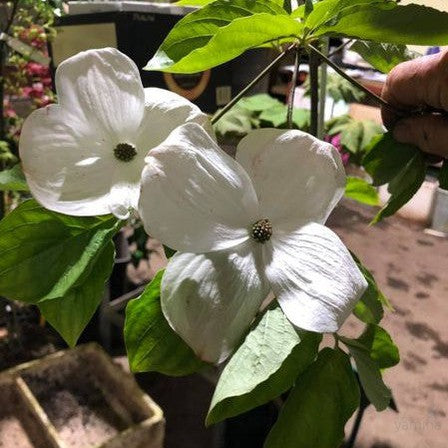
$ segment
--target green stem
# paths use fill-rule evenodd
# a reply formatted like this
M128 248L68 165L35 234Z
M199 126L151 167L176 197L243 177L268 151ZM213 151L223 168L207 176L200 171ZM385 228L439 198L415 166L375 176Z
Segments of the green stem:
M214 124L224 115L232 108L233 108L240 99L265 76L267 75L274 66L286 56L286 54L296 46L296 44L292 44L277 57L244 88L225 106L219 111L215 115L211 120L211 123Z
M338 47L328 54L327 57L330 58L334 56L334 55L338 53L347 46L353 42L353 39L348 39Z
M301 48L297 47L295 53L294 69L293 74L292 81L291 90L288 101L287 120L287 124L289 129L293 129L293 118L294 102L297 80L300 64L300 49Z
M377 103L400 115L404 112L403 111L393 106L386 101L382 98L371 91L363 85L343 71L340 67L323 54L316 48L312 45L308 43L308 46L314 54L335 70L339 75L348 81L356 87L362 91L369 97Z
M325 118L326 103L327 89L327 65L321 63L320 68L320 82L319 89L320 87L319 98L319 113L318 122L317 137L322 140L324 136ZM324 37L323 42L323 54L327 55L329 47L329 39Z
M319 115L319 78L318 80L319 72L319 62L314 53L311 53L309 63L310 89L311 110L310 125L310 132L313 136L317 136Z

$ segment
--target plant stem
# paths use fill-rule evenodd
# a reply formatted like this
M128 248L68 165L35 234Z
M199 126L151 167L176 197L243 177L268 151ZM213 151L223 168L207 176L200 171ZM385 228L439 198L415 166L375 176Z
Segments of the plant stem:
M327 55L328 58L330 58L332 57L343 49L347 46L353 42L353 39L348 39L342 44Z
M311 53L316 55L331 67L341 76L362 91L369 97L377 103L389 109L398 114L402 115L403 111L393 106L386 101L382 98L371 91L363 85L343 71L343 70L311 44L307 44L311 50L313 52Z
M5 34L8 33L14 21L15 17L19 4L21 0L14 0L12 7L12 9L11 14L5 27L4 32Z
M273 67L286 56L286 54L296 46L296 44L292 44L278 56L244 88L225 106L219 111L215 115L211 120L211 123L214 124L233 107L234 107L237 102L254 86L265 76L266 76Z
M295 55L294 68L292 80L291 90L288 101L287 120L287 125L289 129L293 129L293 117L294 103L297 80L300 64L300 48L296 47Z
M319 90L320 88L319 97L319 112L317 132L317 137L322 140L324 136L325 120L326 103L327 89L327 76L328 68L326 64L321 64L320 67ZM328 54L329 44L329 39L324 37L323 44L323 54Z
M310 127L310 132L313 136L317 136L319 115L319 78L318 80L319 72L319 62L317 58L314 53L310 53L309 67L310 85L311 112Z
M360 426L366 409L365 407L361 406L357 413L352 431L349 439L345 446L345 448L354 448L358 433L359 433Z

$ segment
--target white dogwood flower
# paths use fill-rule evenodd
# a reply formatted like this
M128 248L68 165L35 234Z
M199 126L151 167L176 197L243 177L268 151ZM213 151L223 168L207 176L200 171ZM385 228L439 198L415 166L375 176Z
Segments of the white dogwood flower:
M150 149L158 145L178 126L190 121L205 123L207 118L197 107L177 94L157 88L144 89L136 65L127 56L112 48L85 51L61 63L56 72L56 85L59 103L35 111L25 121L20 140L20 155L24 171L33 196L48 209L71 215L86 216L113 213L120 218L127 218L130 208L137 208L141 175L145 157Z
M223 361L240 342L265 298L272 290L288 319L297 327L316 332L336 332L348 316L368 285L346 248L334 232L322 225L345 191L345 174L340 158L335 148L303 132L295 130L262 129L252 132L239 143L235 160L225 154L202 128L195 124L187 124L174 130L164 143L152 150L146 159L147 164L143 172L139 210L148 233L179 252L170 260L162 281L161 292L162 309L171 326L195 351L202 359L210 362Z

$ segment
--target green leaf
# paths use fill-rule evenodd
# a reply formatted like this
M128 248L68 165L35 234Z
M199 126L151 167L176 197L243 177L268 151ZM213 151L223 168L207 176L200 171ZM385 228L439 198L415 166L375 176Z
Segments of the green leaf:
M444 161L438 177L439 182L439 186L441 189L448 190L448 159L445 159Z
M296 378L315 358L321 338L320 334L305 332L297 333L278 306L266 312L258 324L248 335L243 343L229 361L222 373L213 396L206 422L207 425L216 423L227 418L240 414L275 398L291 388Z
M399 143L395 140L390 132L389 132L373 139L371 143L367 149L367 153L363 159L362 164L373 180L375 186L386 184L399 175L405 166L413 159L415 155L421 152L416 146L412 145Z
M287 122L287 111L288 107L283 104L265 110L260 114L259 119L272 125L272 127L282 127L286 126ZM293 124L299 129L303 130L308 128L310 124L310 111L300 108L293 108Z
M398 364L400 360L400 356L398 348L394 343L392 339L385 329L377 325L368 325L362 335L356 340L369 351L371 357L377 364L380 369L384 369L392 367Z
M357 201L364 204L375 206L379 204L379 197L376 189L372 185L368 183L363 179L349 176L347 178L347 182L345 192L345 196L349 198Z
M160 298L160 288L163 271L159 271L140 297L129 302L127 306L124 333L126 348L132 372L147 372L154 371L173 376L181 376L193 373L207 364L197 359L190 347L172 330L165 318L161 309Z
M405 5L399 5L393 1L388 2L379 2L358 5L342 9L339 14L319 27L313 37L324 36L340 36L395 44L424 45L448 45L448 13L432 8L415 4Z
M316 361L308 367L306 371L297 378L296 384L281 411L277 421L269 434L264 446L266 448L339 448L344 436L344 426L359 405L360 397L358 384L351 367L349 358L343 351L326 348L320 352Z
M29 188L22 170L20 164L16 164L13 168L6 170L0 172L0 191L29 191Z
M96 261L122 223L112 216L86 218L82 217L73 217L52 212L39 205L33 199L24 202L0 222L0 294L8 298L36 304L40 301L62 298L75 287L83 284L91 273Z
M339 20L340 15L344 14L346 10L350 10L350 8L359 5L377 3L383 3L387 0L322 0L314 5L313 11L311 13L307 18L305 24L305 29L314 30L327 23L333 23Z
M175 2L176 7L177 6L194 6L201 7L206 5L215 1L216 0L182 0Z
M175 3L176 6L193 6L202 7L207 5L216 1L217 0L180 0L176 2ZM273 0L266 2L269 3L275 3L279 5L283 5L283 0ZM284 0L289 3L291 1L289 0ZM263 1L265 0L261 0L261 2Z
M375 136L383 133L382 127L377 123L371 120L365 120L361 121L355 120L350 120L341 130L341 143L351 154L358 154L364 152L366 148Z
M417 192L419 190L425 179L426 173L426 164L424 155L419 150L402 170L388 185L388 190L391 196L386 204L375 217L372 222L373 224L378 222L384 218L392 215L410 200Z
M325 124L326 133L331 136L340 133L343 128L353 120L349 115L340 115L342 116L335 117L327 121Z
M214 126L215 133L220 136L243 136L250 132L255 127L257 127L257 121L255 117L255 113L248 110L237 104L232 109L222 116L222 117Z
M412 59L417 56L417 55L409 50L406 45L402 45L388 44L376 42L358 40L353 44L351 45L350 50L357 53L366 61L376 69L384 73L388 73L398 64Z
M251 2L247 0L232 0L232 2L219 0L203 8L188 15L176 24L148 64L144 69L164 71L175 73L193 73L209 69L228 61L240 55L249 49L259 47L272 42L285 42L293 40L302 34L303 25L288 16L284 10L271 2Z
M367 281L368 287L361 298L356 305L353 312L360 320L366 323L376 324L380 322L384 315L383 304L390 306L388 301L381 292L372 274L361 262L357 256L352 253L351 254L361 272Z
M239 106L252 112L262 112L270 109L274 107L285 106L283 103L268 94L262 93L242 98L238 103Z
M101 302L103 295L105 283L109 278L113 268L115 253L115 248L113 243L109 242L106 247L92 264L90 275L81 282L72 288L62 297L55 299L42 301L38 303L38 307L44 316L48 321L61 335L69 346L73 347L84 329L92 317Z
M291 17L297 19L304 19L305 17L305 5L303 4L299 6L291 13ZM285 0L287 1L289 0Z
M339 339L344 342L355 361L358 373L362 387L368 399L375 407L377 411L384 411L388 406L392 397L390 389L384 384L380 370L378 366L370 356L368 349L364 348L357 340L353 340L340 336Z

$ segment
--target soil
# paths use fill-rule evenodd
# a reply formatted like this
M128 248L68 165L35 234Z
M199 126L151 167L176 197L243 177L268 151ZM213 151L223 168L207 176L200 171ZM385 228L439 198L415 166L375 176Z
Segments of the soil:
M22 375L25 381L39 402L58 432L62 440L67 448L82 448L100 445L128 427L129 423L114 410L101 388L96 385L95 379L88 367L80 364L75 366L64 365L59 372L43 370L37 373L29 373ZM73 372L82 372L82 379Z
M1 405L0 410L0 448L45 448L48 446L42 438L31 414L21 400L19 395L8 385L2 385L0 388Z
M424 233L424 227L394 216L375 226L367 226L376 210L345 200L334 212L328 223L348 246L374 274L381 289L394 305L395 312L386 313L382 323L399 347L401 355L400 365L385 372L385 381L391 387L399 412L388 410L378 414L372 407L367 411L356 448L447 448L448 442L448 238L439 238ZM347 333L355 333L360 329L355 320L350 320L344 329Z

